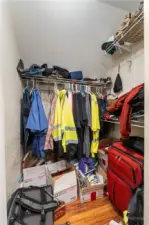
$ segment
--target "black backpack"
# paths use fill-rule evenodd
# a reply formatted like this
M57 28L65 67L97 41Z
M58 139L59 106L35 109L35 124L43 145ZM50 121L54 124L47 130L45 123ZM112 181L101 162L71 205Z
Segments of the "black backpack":
M119 73L118 73L114 84L114 88L113 89L114 93L120 93L118 92L122 91L123 87L122 85L122 81Z
M142 184L141 186L137 188L130 202L128 209L128 224L131 225L143 225L144 223L144 217L143 219L144 213L144 187Z
M41 225L53 225L54 223L54 210L59 206L58 202L53 200L53 191L51 186L47 186L45 187L37 187L21 188L16 191L12 196L8 202L7 211L8 225L34 225L32 224Z

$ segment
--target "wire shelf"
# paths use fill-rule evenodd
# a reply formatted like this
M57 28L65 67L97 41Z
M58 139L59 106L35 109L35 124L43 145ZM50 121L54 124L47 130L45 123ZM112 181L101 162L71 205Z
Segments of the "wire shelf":
M116 36L115 40L119 42L119 40L123 42L128 42L133 44L137 42L142 41L144 38L144 15L143 13L141 14L135 19L133 18L131 19L129 24L124 31L119 33L120 34Z
M137 15L131 18L128 24L125 28L126 29L122 29L116 33L114 42L106 49L106 53L107 52L111 51L112 48L116 46L119 46L120 50L119 54L122 50L122 54L125 51L131 52L132 47L132 43L133 44L140 42L144 40L144 12L142 11ZM120 44L123 43L127 43L131 44L131 48L130 49L124 45ZM115 55L117 51L113 54L114 55Z
M89 81L79 80L75 80L59 78L52 78L48 77L48 78L41 76L30 76L32 77L21 75L20 77L22 81L33 81L45 84L74 84L87 85L93 87L108 87L110 88L112 84L112 82L100 83L100 81L96 80L98 81Z
M133 127L144 128L144 122L136 121L132 120L134 121L131 121L131 126ZM120 122L117 120L104 120L104 122L111 123L112 124L116 124L120 125Z

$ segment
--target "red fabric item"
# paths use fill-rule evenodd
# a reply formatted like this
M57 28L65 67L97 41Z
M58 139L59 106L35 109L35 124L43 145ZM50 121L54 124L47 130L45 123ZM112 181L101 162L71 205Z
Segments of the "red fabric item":
M106 162L103 158L102 161L103 165L106 165Z
M131 120L132 108L130 104L129 103L137 94L140 90L140 89L144 87L144 84L142 84L132 89L131 93L130 91L126 98L124 102L121 114L120 121L120 127L121 137L124 139L128 139L129 136L131 132Z
M139 161L144 161L144 156L137 153L133 151L128 149L124 146L122 142L118 142L114 144L113 143L113 148L114 146L118 148L119 148L124 152L130 155L135 158L141 160ZM143 164L142 165L143 167Z
M105 119L108 120L110 120L110 116L112 116L108 113L105 114Z
M108 186L109 196L112 202L120 212L122 212L128 209L128 207L130 200L132 196L132 191L130 187L118 177L110 170L108 169L107 173L108 175Z
M112 105L108 107L108 111L110 112L114 112L122 109L124 102L126 98L130 92L127 93L123 95L115 101Z
M128 206L134 190L135 189L143 182L143 174L144 166L143 168L144 157L132 151L125 148L121 142L118 142L113 145L108 151L108 171L107 169L108 177L108 190L110 199L119 211L122 212L128 209Z
M96 199L96 192L92 192L91 195L91 201L97 200Z

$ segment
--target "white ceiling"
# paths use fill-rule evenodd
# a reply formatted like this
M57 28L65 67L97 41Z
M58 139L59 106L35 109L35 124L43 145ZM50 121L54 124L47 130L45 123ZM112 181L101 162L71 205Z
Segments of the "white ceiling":
M101 1L105 3L107 3L115 7L117 7L127 11L132 12L136 9L137 9L137 8L139 4L140 0L98 0Z

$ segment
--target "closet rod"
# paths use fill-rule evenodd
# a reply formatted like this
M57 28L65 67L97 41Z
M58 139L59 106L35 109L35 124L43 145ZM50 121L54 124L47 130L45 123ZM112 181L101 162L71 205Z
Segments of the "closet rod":
M39 77L35 76L29 77L25 76L21 75L23 76L20 76L22 81L26 80L27 82L27 80L30 81L37 81L41 83L50 84L55 84L53 83L62 84L73 84L88 85L92 87L97 87L102 86L106 87L111 85L112 83L113 82L101 83L97 81L93 81L91 82L87 81L71 80L67 79L63 79L59 78L61 79L46 78L42 76L37 76ZM99 83L96 83L97 82Z

